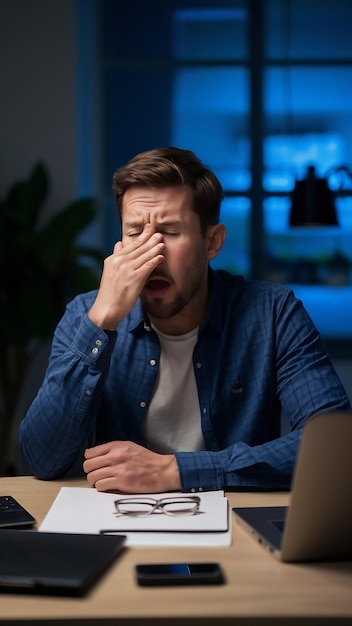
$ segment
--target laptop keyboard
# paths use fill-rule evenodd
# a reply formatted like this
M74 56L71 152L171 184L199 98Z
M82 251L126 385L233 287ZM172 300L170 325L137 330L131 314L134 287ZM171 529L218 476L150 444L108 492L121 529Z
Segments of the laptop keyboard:
M282 532L283 532L285 524L285 521L283 520L271 520L272 525L276 527L276 528Z
M5 495L0 496L0 527L14 526L31 525L35 523L35 519L24 509L16 499L11 496Z
M10 512L14 510L17 510L21 508L19 504L10 496L0 496L0 511L1 513L6 512Z

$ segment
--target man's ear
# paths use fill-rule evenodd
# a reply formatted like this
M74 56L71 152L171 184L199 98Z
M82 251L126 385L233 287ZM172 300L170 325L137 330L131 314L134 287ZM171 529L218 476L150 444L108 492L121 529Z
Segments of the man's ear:
M205 238L206 242L206 251L208 260L215 258L219 253L223 245L224 241L226 237L226 227L222 224L216 224L214 225L208 226Z

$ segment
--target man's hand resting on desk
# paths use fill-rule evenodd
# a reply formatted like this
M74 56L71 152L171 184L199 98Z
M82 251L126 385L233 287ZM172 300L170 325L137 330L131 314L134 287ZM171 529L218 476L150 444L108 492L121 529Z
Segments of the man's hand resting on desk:
M155 493L180 490L181 488L178 466L174 455L166 455L153 452L135 443L128 441L115 441L89 448L85 452L85 459L83 466L88 482L99 491L119 491L129 493Z

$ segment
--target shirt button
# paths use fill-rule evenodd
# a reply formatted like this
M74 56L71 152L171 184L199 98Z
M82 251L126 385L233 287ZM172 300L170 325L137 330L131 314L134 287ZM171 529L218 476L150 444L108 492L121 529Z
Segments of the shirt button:
M203 414L206 414L207 410L206 408L203 408Z
M140 407L143 408L147 407L146 406L146 402L145 401L141 401L140 403Z
M101 346L102 345L102 341L99 339L97 339L95 343L97 346Z
M151 366L155 366L156 364L156 360L152 359L149 361L149 363Z
M91 390L86 390L86 396L91 396L92 394Z
M99 352L98 347L97 349L96 347L92 349L92 353L95 354L97 354Z
M202 366L202 365L199 361L196 365L196 366L199 370Z

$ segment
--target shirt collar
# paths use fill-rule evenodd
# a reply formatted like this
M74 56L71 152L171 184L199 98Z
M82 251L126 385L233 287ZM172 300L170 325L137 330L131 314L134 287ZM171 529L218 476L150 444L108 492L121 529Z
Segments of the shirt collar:
M221 274L209 267L208 275L209 295L209 300L207 312L204 320L201 326L202 330L207 323L212 327L214 331L220 333L222 329L224 298L224 289L223 282L221 279Z
M151 326L147 316L144 311L140 299L138 299L136 304L130 313L129 317L128 326L128 331L133 331L141 325L146 326L144 325Z

